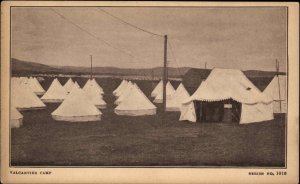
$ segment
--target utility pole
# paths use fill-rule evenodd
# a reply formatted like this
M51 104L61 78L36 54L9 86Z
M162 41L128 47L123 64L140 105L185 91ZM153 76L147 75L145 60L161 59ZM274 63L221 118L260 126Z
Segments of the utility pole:
M167 72L168 68L167 70L167 35L165 35L164 38L164 62L163 77L163 111L166 112L166 87L168 75Z
M91 66L90 75L90 79L92 79L92 55L90 55L90 60L91 58L90 62L91 60Z
M280 113L282 108L281 105L281 95L280 86L279 71L279 63L276 58L276 72L278 73L276 73L278 81L278 89L279 97L279 101Z

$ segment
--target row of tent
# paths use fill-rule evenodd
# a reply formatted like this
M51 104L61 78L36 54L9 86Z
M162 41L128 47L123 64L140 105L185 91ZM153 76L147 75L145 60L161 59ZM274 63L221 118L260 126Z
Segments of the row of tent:
M59 107L55 111L51 113L53 118L57 120L70 121L82 121L101 120L101 113L99 109L106 108L106 103L103 99L104 92L100 85L96 81L95 79L89 79L81 90L77 82L72 82L74 81L70 78L63 87L56 77L46 92L44 90L36 78L17 77L13 77L11 84L11 100L11 127L21 127L23 115L17 111L43 109L47 106L43 103L61 103ZM42 96L41 99L37 96Z
M119 86L113 91L113 95L117 97L115 103L117 106L115 109L115 113L118 114L134 116L143 115L151 115L156 114L156 107L147 97L140 89L137 84L133 83L130 81L123 80ZM182 83L178 87L176 91L170 82L167 82L166 87L166 95L167 99L166 104L166 111L180 111L182 102L190 96ZM163 99L163 83L164 82L160 81L152 92L150 97L154 97L153 103L162 103Z
M88 81L86 85L90 86L89 88L83 87L81 90L80 86L75 84L62 102L58 107L58 108L51 113L53 119L59 121L80 122L84 122L101 120L102 112L98 109L102 108L102 109L106 107L106 103L104 101L101 93L98 88L91 84L92 80L90 82Z
M286 113L287 109L286 88L286 76L275 76L263 92L257 89L242 71L234 69L224 69L214 68L206 80L202 82L196 91L190 96L181 82L176 91L171 83L167 81L166 88L166 111L180 111L180 121L186 120L192 122L196 122L199 109L196 104L200 101L209 103L214 102L223 102L230 99L235 101L241 104L241 109L239 122L240 124L265 121L273 119L273 113ZM95 79L89 79L82 89L81 87L70 78L63 87L58 80L54 79L46 92L35 78L19 77L21 78L12 77L11 120L13 128L20 126L22 116L17 110L25 110L42 109L46 107L45 102L50 103L52 102L61 103L59 107L51 114L54 119L66 121L91 121L100 120L102 114L100 110L106 107L106 103L103 98L104 91ZM152 115L156 114L157 108L147 97L138 86L138 85L130 81L123 80L119 86L112 92L116 99L115 104L117 105L114 111L117 115L137 116ZM154 103L162 103L163 93L163 83L161 80L154 89L151 94ZM43 97L39 98L40 94Z
M53 103L63 102L67 95L71 92L73 88L80 88L80 87L76 81L75 82L70 78L65 84L63 87L58 80L59 79L54 79L50 86L46 92L40 99L44 102L50 103L55 102ZM82 89L84 90L92 101L95 101L95 105L100 107L104 106L105 108L106 104L103 100L101 100L102 98L99 99L99 95L101 98L104 93L104 92L101 86L97 83L95 79L89 79L86 83Z
M37 79L38 78L32 77L28 78L26 77L12 77L11 80L11 94L10 115L10 126L13 128L17 128L23 125L23 116L19 111L27 110L44 109L46 106L39 98L37 95L42 95L46 92L45 91L40 84Z
M247 77L246 77L242 71L235 69L226 69L214 68L206 80L202 82L196 91L190 96L181 82L180 86L175 90L169 81L166 85L166 111L181 111L180 121L186 120L192 122L197 122L197 115L202 109L197 108L196 102L204 102L208 103L217 102L222 102L232 100L241 104L241 110L239 120L241 124L258 122L270 120L274 118L273 113L287 113L286 82L286 76L282 75L276 75L262 93ZM162 103L162 97L163 83L161 80L151 93L151 97L155 97L153 102L158 103ZM232 108L232 104L224 104L224 108Z

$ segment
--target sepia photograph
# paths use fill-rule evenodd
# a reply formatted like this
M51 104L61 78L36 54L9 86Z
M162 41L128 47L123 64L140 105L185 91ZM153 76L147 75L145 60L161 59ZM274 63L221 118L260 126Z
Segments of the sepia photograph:
M39 5L9 6L9 28L8 95L8 164L12 169L9 174L21 174L23 168L142 168L248 169L257 169L248 175L268 175L272 173L259 173L260 169L282 169L274 175L286 175L288 155L288 128L290 107L289 93L291 80L289 50L289 6L159 6L111 6L107 5L81 6Z

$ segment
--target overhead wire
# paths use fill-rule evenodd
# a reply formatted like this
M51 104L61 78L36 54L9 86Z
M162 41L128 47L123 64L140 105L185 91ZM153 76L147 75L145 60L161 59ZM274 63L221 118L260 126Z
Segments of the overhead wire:
M92 37L104 43L108 46L131 57L137 59L135 60L143 61L130 53L122 49L120 49L111 44L105 40L102 39L93 34L87 30L83 28L74 22L67 18L62 14L57 11L53 8L49 8L60 17L68 22L79 29L87 34Z
M182 71L180 71L179 66L176 59L172 46L172 45L169 39L168 40L168 45L169 45L172 56L177 67L177 70L181 77L183 76Z
M108 12L101 8L97 7L97 10L101 11L106 14L118 20L123 23L136 29L155 36L163 37L165 35L158 34L151 31L149 31L140 27L137 26L122 19Z

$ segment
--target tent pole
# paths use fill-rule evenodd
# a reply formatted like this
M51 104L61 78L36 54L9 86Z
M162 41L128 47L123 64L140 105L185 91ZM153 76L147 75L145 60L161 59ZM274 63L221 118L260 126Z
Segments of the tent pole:
M168 75L167 72L168 68L167 70L167 35L165 35L164 38L164 63L163 78L163 111L166 112L166 87Z
M276 68L277 72L278 86L279 97L280 113L282 108L281 105L281 94L280 87L279 72L279 63L276 58Z
M90 55L90 60L91 58L90 62L91 60L91 66L90 75L90 79L92 79L92 55Z

